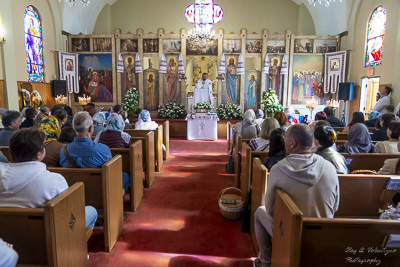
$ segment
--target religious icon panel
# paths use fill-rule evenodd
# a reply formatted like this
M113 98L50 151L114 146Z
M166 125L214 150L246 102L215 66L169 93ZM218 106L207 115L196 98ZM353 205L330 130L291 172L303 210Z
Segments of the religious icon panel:
M120 42L120 51L123 52L138 52L138 40L136 39L121 39Z
M226 60L227 64L226 70L225 87L222 91L222 102L223 104L228 103L240 104L239 94L240 76L241 75L237 75L237 70L238 56L234 55L229 55L231 56L227 56Z
M135 53L128 53L126 54L122 54L124 69L123 73L121 73L121 86L122 90L121 94L123 100L124 98L126 93L129 89L134 88L138 88L138 77L135 71Z
M159 46L158 39L143 39L143 52L145 53L149 53L158 52L159 50Z
M241 40L223 40L223 52L226 53L241 53Z
M93 51L96 52L111 52L112 50L112 42L111 38L93 38Z
M72 38L72 52L89 52L90 50L90 38Z
M270 62L270 64L269 73L267 73L266 78L267 83L266 84L266 90L271 89L269 88L274 89L277 95L280 102L281 104L282 102L283 88L283 76L281 73L283 57L283 55L269 54L268 55Z
M292 88L291 104L306 104L306 101L311 100L312 95L320 104L324 104L325 99L323 98L325 97L322 84L323 72L324 57L319 55L306 56L296 55L293 58L293 65Z
M294 44L294 53L313 53L314 40L312 39L295 39Z
M144 86L144 108L148 110L156 110L158 106L159 86L159 77L158 70L154 69L148 69L144 71Z
M285 40L268 40L267 43L267 53L285 53Z
M217 90L215 79L217 74L217 70L216 66L211 58L203 56L197 56L199 57L194 57L192 61L193 63L193 72L191 78L192 76L192 86L195 87L197 83L197 81L201 79L204 72L208 74L208 79L212 81L213 91L216 94Z
M178 55L167 55L166 58L167 68L167 72L164 76L164 101L165 103L170 102L181 103L180 89L178 85L179 76L178 71Z
M317 39L319 40L315 40L316 52L317 53L321 53L336 52L336 47L337 43L336 40L332 39Z
M203 40L195 42L190 42L189 40L185 40L187 41L186 46L186 55L218 55L218 40L214 40L208 41Z
M80 54L78 59L79 65L79 75L81 78L79 82L79 88L80 90L78 94L75 94L75 101L78 102L78 96L84 96L82 95L90 96L92 102L113 102L112 72L112 54Z
M245 76L245 82L244 101L244 105L245 105L244 109L252 108L255 109L257 105L257 102L261 102L259 100L259 91L261 80L260 72L256 70L249 70L251 71L246 71Z
M163 51L164 53L173 52L181 52L181 41L179 40L164 40L163 43Z
M247 39L246 42L246 49L247 53L261 53L262 51L262 40L260 39Z

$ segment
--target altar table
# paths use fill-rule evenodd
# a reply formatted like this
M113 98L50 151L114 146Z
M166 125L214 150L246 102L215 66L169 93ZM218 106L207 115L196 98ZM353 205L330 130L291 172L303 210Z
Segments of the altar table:
M186 118L187 122L187 140L218 140L218 129L217 122L220 120L216 114L198 113L195 115L188 114Z

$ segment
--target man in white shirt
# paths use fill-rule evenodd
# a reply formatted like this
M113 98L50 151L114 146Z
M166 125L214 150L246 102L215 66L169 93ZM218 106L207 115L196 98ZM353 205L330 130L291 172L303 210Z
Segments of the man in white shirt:
M385 107L388 105L390 105L390 96L389 96L392 90L392 88L388 87L384 86L386 87L381 88L379 92L381 97L377 102L374 107L373 110L379 112L381 115L386 113Z
M202 75L202 79L198 81L194 90L194 104L205 102L211 104L213 103L213 93L212 82L208 79L208 75L207 73L203 73Z

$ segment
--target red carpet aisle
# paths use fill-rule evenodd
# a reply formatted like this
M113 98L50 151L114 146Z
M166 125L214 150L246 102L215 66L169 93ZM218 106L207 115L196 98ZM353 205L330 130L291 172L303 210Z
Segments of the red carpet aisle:
M102 232L96 229L88 244L90 258L88 266L154 266L161 267L166 266L173 267L188 266L192 267L203 266L217 266L248 267L252 266L252 259L255 255L250 234L241 232L241 221L230 221L225 219L220 215L217 200L218 194L222 189L233 185L233 176L225 174L224 168L227 161L226 150L226 140L221 140L214 142L179 140L175 139L170 142L170 157L163 167L162 171L156 175L155 181L151 189L145 189L143 200L137 212L131 214L124 223L123 234L111 253L102 253Z

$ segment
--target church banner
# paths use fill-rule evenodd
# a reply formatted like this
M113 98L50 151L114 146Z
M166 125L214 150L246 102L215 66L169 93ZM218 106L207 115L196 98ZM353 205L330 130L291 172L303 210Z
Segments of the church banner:
M71 93L79 93L78 74L78 54L72 53L63 52L59 52L59 59L60 79L62 80L66 80L68 92Z
M340 52L325 53L325 74L324 93L326 94L331 93L333 94L337 92L338 84L344 82L345 80L346 57L346 51L338 51Z

